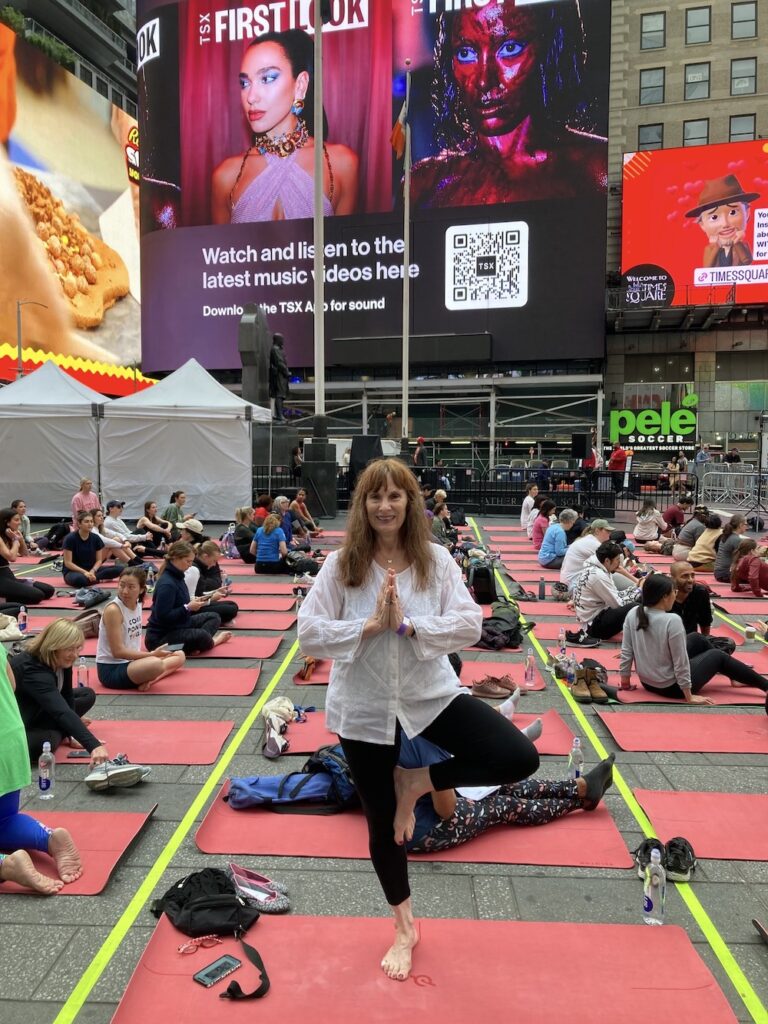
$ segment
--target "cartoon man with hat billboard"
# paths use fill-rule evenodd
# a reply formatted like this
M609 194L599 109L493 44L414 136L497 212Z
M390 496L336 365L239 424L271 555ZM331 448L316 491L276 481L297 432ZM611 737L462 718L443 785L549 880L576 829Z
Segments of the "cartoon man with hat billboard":
M749 204L761 196L757 193L748 193L743 190L736 176L732 175L706 181L699 197L698 206L686 212L686 217L695 218L707 237L708 243L704 248L702 267L723 267L744 266L752 263L752 254L749 246L744 240L750 213Z

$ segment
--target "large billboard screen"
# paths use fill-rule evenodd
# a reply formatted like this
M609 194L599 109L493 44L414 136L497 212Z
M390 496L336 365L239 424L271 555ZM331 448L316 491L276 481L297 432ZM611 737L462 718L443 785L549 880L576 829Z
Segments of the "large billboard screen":
M768 142L760 140L735 143L639 152L625 154L623 168L622 270L624 303L630 307L765 303L768 299Z
M14 374L17 357L17 310L20 314L23 357L27 370L51 357L92 386L113 394L128 392L145 383L132 367L140 361L140 290L138 216L138 155L137 122L7 27L0 24L0 368L5 379Z
M406 60L413 70L409 114L413 151L411 239L411 332L415 335L492 335L494 359L585 357L602 355L610 5L608 0L333 0L323 40L326 338L372 339L401 334L403 263L402 165L389 143L392 125L403 104ZM192 355L210 368L238 368L237 323L244 304L254 301L267 307L271 327L284 333L290 365L312 365L312 232L314 148L322 129L313 123L312 1L296 0L241 4L235 0L139 1L139 129L142 146L143 369L168 369Z

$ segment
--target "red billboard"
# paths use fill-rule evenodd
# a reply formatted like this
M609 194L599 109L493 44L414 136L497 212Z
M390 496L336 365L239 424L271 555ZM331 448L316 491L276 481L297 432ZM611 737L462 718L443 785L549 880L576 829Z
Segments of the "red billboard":
M624 305L631 308L673 306L765 303L768 299L768 142L757 141L628 153L624 155L623 182L622 278Z

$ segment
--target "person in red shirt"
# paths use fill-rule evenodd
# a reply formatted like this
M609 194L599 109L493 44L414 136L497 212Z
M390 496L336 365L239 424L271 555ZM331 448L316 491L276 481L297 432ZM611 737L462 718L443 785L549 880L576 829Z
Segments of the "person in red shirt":
M668 526L672 527L675 534L678 534L680 529L684 523L686 514L690 509L693 503L691 499L685 498L680 498L676 503L667 507L662 514L662 517Z
M621 492L624 488L623 484L628 454L621 446L619 442L615 442L607 465L607 470L612 474L613 486L617 494Z
M253 519L257 526L263 525L265 519L272 507L273 503L273 499L271 495L265 493L258 496L253 512Z
M768 591L768 563L765 558L768 554L768 547L763 545L757 546L753 540L742 540L734 556L731 574L731 589L735 592L742 590L742 585L747 584L755 597L761 598L764 591Z

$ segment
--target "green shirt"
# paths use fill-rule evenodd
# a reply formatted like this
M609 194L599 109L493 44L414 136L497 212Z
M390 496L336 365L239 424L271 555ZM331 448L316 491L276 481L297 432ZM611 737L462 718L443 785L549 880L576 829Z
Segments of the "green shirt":
M171 503L165 510L162 517L164 519L175 525L176 525L183 521L184 515L185 514L182 508L175 503Z
M0 796L22 789L31 783L30 762L25 730L19 711L14 692L10 684L6 668L7 662L7 652L0 643Z

